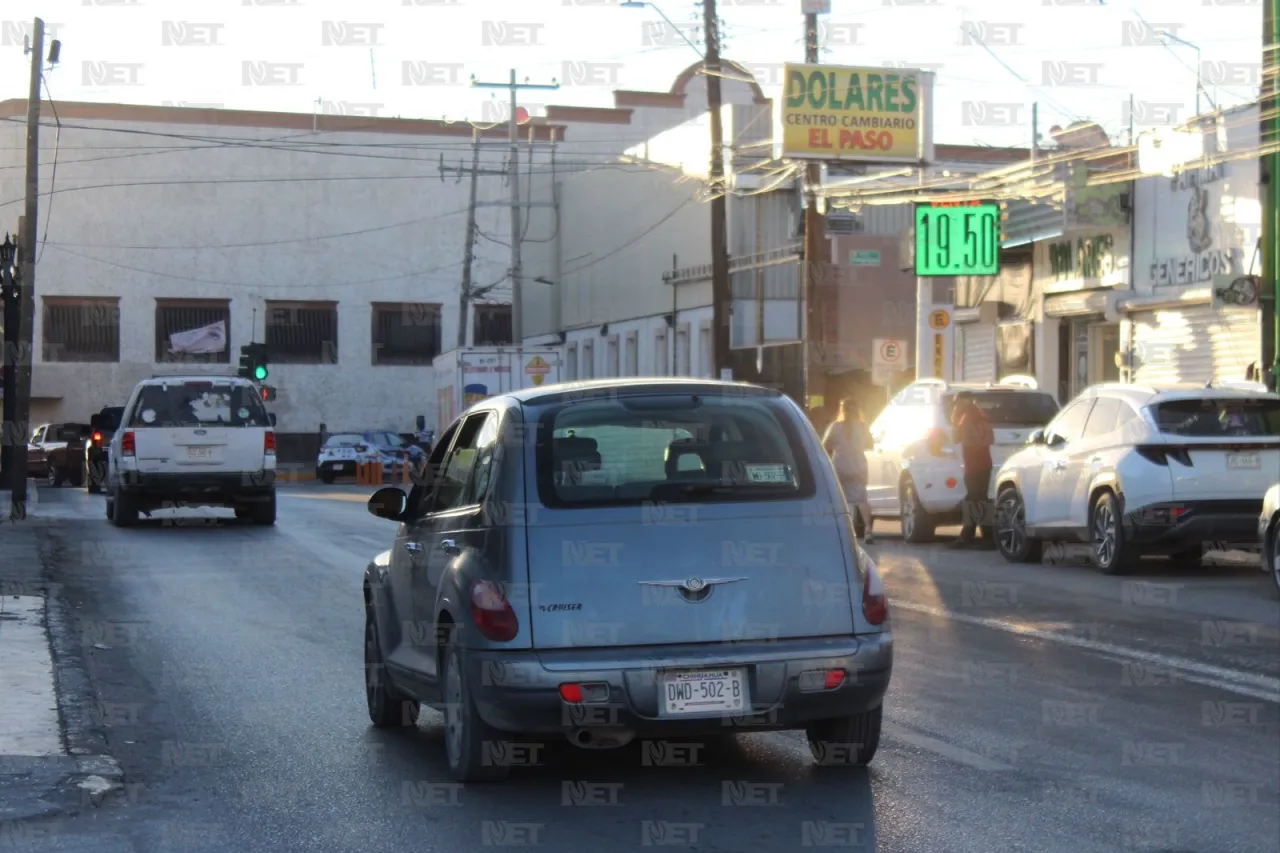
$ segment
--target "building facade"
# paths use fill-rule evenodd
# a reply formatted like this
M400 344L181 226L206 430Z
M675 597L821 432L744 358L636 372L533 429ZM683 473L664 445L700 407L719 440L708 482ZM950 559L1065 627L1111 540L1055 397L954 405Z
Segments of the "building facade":
M1119 305L1123 316L1122 361L1135 382L1157 383L1244 380L1253 364L1261 367L1264 354L1262 312L1256 278L1261 272L1261 213L1258 157L1242 153L1256 150L1258 142L1258 110L1253 106L1201 118L1196 130L1203 137L1206 160L1202 168L1183 169L1172 175L1145 177L1136 184L1133 294ZM1243 280L1248 299L1221 298L1221 291L1239 290L1235 283Z

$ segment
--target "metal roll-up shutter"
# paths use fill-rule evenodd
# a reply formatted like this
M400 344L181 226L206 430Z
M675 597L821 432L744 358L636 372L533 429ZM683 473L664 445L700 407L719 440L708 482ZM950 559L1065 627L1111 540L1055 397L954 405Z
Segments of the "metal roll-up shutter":
M1207 304L1185 307L1131 312L1133 351L1137 361L1134 377L1136 383L1158 385L1172 383L1203 383L1218 380L1244 380L1249 363L1261 361L1261 335L1260 312L1243 310L1216 310Z
M959 374L961 382L993 382L997 380L996 371L996 331L994 326L982 324L969 324L961 327L963 340L962 345L962 369Z

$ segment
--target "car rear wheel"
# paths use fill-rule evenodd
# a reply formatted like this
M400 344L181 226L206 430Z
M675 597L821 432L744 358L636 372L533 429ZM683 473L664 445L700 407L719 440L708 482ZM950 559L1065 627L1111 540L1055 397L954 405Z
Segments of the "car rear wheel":
M331 471L322 471L320 474L321 481L325 484L333 484L335 480L335 474Z
M1094 564L1102 573L1110 575L1124 574L1132 568L1137 556L1133 548L1126 540L1118 498L1112 492L1104 492L1095 500L1090 513L1090 528L1091 554Z
M811 752L816 763L822 766L865 766L872 761L878 749L882 725L882 705L869 711L840 719L817 721L806 726L806 733Z
M50 462L47 467L46 474L46 481L49 486L55 488L61 487L65 478L63 470L53 462Z
M904 541L915 544L927 543L933 539L936 529L936 521L921 504L913 482L908 480L902 485L900 500L900 522Z
M1002 556L1008 561L1014 563L1038 563L1043 559L1043 544L1041 540L1031 537L1027 533L1025 519L1025 505L1019 490L1013 486L1007 486L998 493L996 508L995 527L996 545Z
M446 648L444 672L445 749L449 772L454 779L461 782L501 781L509 774L509 765L497 761L487 760L486 750L492 755L505 752L490 746L502 739L500 733L488 726L479 715L472 700L462 664L462 650L451 640Z
M1273 522L1271 529L1269 552L1268 552L1270 568L1271 573L1278 592L1280 592L1280 515Z
M108 510L111 514L111 519L116 527L126 527L134 525L138 522L139 512L138 502L126 492L118 491Z
M249 508L251 521L256 525L261 526L271 526L275 524L277 515L276 508L276 497L273 492L268 500L249 505Z
M392 687L388 679L378 640L375 620L371 612L366 610L364 651L365 663L365 688L368 713L373 726L381 728L410 728L416 726L420 710L420 703L401 694Z

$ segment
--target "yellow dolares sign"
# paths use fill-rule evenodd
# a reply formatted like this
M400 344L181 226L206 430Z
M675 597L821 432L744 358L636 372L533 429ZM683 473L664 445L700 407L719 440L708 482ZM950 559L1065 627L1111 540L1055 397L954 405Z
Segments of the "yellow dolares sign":
M782 158L806 159L908 162L928 161L933 159L932 118L933 73L918 70L887 67L855 67L787 64L785 68L786 87L779 105L782 128Z

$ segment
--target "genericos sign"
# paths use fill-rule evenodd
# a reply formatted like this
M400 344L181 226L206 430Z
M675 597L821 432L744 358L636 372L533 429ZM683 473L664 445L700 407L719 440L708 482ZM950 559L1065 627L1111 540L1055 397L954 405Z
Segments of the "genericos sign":
M909 68L785 65L786 89L778 101L782 144L782 158L914 163L933 160L932 115L933 73Z

